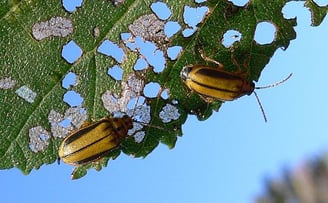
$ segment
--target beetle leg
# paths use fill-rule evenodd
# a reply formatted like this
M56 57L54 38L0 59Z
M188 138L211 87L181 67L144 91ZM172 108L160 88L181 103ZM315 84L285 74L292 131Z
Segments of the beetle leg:
M82 125L81 124L80 128L85 127L91 124L90 123L89 121L84 121Z
M199 95L205 102L209 104L210 103L214 102L216 100L214 98L205 96L203 95Z
M237 71L235 71L235 73L242 77L244 79L248 80L249 74L249 69L248 65L249 61L249 57L248 56L246 60L245 60L243 65L240 64L235 57L234 50L232 50L231 55L231 60L233 64L237 67Z
M219 69L223 69L224 67L224 65L217 61L206 56L203 50L201 49L197 50L200 52L201 56L205 61L210 62L216 64L217 64Z

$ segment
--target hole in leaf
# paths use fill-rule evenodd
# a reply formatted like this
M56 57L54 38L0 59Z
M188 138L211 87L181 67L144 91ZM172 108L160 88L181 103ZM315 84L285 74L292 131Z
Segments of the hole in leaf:
M184 30L183 29L182 33L184 37L189 37L193 35L196 31L198 29L194 28L188 28Z
M164 70L165 66L165 59L163 51L159 50L155 44L151 42L142 40L142 39L137 37L136 39L136 43L139 51L145 58L148 63L152 66L154 67L154 72L158 73Z
M243 7L244 6L250 1L248 0L227 0L233 3L234 5Z
M121 39L124 41L128 41L131 37L131 33L121 33Z
M168 57L172 60L176 60L180 53L181 53L182 49L182 47L180 46L172 46L174 47L169 47L167 51Z
M201 3L206 2L206 0L195 0L196 3Z
M71 127L71 121L70 120L66 118L67 119L64 119L60 122L58 124L60 127L67 128Z
M228 30L228 31L224 33L222 41L222 45L227 48L231 47L233 44L234 43L241 40L242 34L239 32L235 30Z
M160 2L155 2L157 3L152 3L150 7L151 7L152 11L155 13L158 18L162 20L166 20L170 17L171 13L171 11L167 5L166 3Z
M62 87L66 89L68 89L72 86L75 86L76 84L77 77L75 73L71 72L70 72L66 74L62 82Z
M169 98L170 97L169 90L168 89L164 89L161 94L161 98L165 99L165 100Z
M120 81L118 80L122 80L123 76L123 72L122 68L117 65L113 66L113 67L108 69L108 75L109 75L114 79Z
M184 9L183 17L184 21L188 26L192 28L193 29L187 28L188 31L183 31L183 35L186 37L191 35L196 31L197 27L196 27L204 18L209 11L208 7L205 6L194 8L187 6L185 6ZM188 33L185 33L186 32Z
M312 16L311 18L311 13L308 9L304 7L304 2L297 2L294 1L286 3L282 9L282 11L284 18L289 19L295 18L297 15L297 22L298 26L303 25L307 25L311 24L311 22Z
M72 39L68 44L64 45L62 51L62 56L68 63L72 64L78 60L82 55L82 50Z
M70 105L72 107L80 106L82 104L83 100L83 99L80 94L72 90L68 91L64 94L63 101Z
M178 22L172 21L170 21L166 23L164 27L164 32L166 35L166 36L170 38L171 37L178 32L181 28L180 24Z
M144 60L146 59L140 58L138 58L134 66L134 70L143 70L147 68L148 67L148 63Z
M273 42L275 38L276 30L275 26L270 22L260 22L262 23L258 23L255 32L254 39L257 43L261 45L268 44L272 43Z
M159 83L151 82L147 84L146 84L143 91L145 96L149 98L153 98L157 97L159 92L161 89L160 85Z
M122 48L121 48L116 44L109 40L104 40L100 46L99 46L97 50L98 52L103 54L109 56L113 57L118 63L122 63L125 54Z
M82 6L83 0L62 0L62 3L65 10L71 13L75 11L78 8Z
M132 36L131 33L121 33L121 38L122 40L125 44L130 50L134 50L136 49L136 45L133 39L132 40Z
M324 7L328 5L328 1L326 0L312 0L319 6Z
M129 100L127 107L127 109L133 110L134 109L138 106L139 106L143 105L145 101L145 97L141 96L139 96L134 98L133 98ZM136 112L131 112L134 113Z

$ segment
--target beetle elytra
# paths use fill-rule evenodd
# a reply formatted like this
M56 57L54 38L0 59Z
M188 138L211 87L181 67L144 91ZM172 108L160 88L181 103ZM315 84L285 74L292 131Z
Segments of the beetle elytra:
M59 149L59 156L65 163L77 166L77 165L81 165L96 161L112 150L119 146L121 142L127 135L128 130L132 128L132 119L126 115L121 118L104 118L98 121L85 125L69 134L62 142Z
M182 68L180 75L183 82L190 90L196 93L202 97L205 101L210 102L216 99L222 101L231 101L239 98L245 95L251 95L254 91L254 94L257 100L263 115L265 122L267 121L266 116L260 101L254 89L262 89L276 86L284 82L290 78L292 74L289 75L284 79L274 84L266 86L260 87L255 87L254 81L250 81L246 78L247 74L242 74L240 71L236 72L230 72L223 70L224 66L220 63L214 60L207 57L201 52L201 56L202 56L204 60L217 64L217 68L211 67L212 66L198 64L194 65L189 65Z

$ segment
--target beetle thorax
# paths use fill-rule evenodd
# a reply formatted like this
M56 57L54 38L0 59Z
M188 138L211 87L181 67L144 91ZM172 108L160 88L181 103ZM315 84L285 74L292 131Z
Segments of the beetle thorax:
M241 90L242 95L240 96L245 95L251 95L253 92L255 88L255 84L254 82L245 80L243 83Z

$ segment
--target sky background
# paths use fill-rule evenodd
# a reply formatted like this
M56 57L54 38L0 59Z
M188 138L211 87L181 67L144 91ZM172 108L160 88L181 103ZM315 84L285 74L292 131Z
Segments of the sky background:
M175 147L172 151L162 144L144 159L134 159L123 154L101 171L89 170L86 176L76 181L71 181L69 177L74 167L63 164L59 165L55 163L43 166L38 170L34 170L28 175L23 175L18 169L4 170L0 171L1 189L1 198L3 202L95 202L148 203L186 202L191 203L201 202L244 203L250 202L263 191L264 186L263 179L267 177L279 177L284 167L295 167L303 161L314 157L324 152L328 149L327 123L328 119L327 94L327 78L328 73L326 63L328 42L326 38L328 31L328 24L327 19L318 27L310 27L310 13L298 3L290 12L291 16L298 15L297 39L292 41L287 51L278 50L262 73L258 86L274 83L286 77L289 73L293 73L292 78L280 86L257 91L269 121L265 123L254 95L244 97L232 102L226 102L218 113L214 113L208 120L201 122L197 120L195 116L190 116L183 126L183 137L179 138Z

